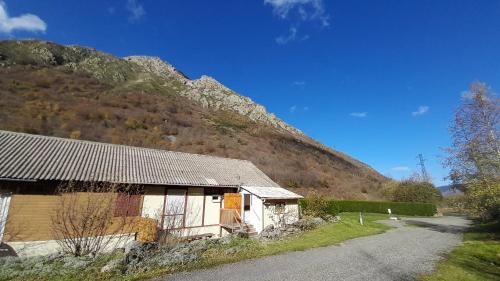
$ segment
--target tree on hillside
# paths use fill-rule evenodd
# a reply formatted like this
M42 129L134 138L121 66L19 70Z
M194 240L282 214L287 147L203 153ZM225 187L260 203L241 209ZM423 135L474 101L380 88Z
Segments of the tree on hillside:
M450 169L450 177L454 185L465 191L469 208L477 214L489 217L498 215L500 207L500 143L499 139L500 115L500 101L483 82L475 82L470 86L470 90L463 95L462 103L456 112L454 119L450 127L450 131L452 139L452 146L446 150L448 156L443 164Z

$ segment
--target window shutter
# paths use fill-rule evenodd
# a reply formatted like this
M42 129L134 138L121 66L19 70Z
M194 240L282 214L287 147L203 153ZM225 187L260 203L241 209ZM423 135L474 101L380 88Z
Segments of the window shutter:
M140 214L140 210L141 196L139 195L131 195L124 193L118 193L114 215L116 217L122 217L139 216Z

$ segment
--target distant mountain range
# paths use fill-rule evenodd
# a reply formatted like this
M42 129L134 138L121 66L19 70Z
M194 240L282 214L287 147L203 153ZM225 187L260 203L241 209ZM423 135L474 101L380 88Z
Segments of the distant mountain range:
M452 185L445 185L443 186L439 186L438 189L440 190L444 197L447 197L457 195L462 193L462 192L458 190L454 190L452 187Z
M0 42L0 129L48 135L214 155L250 160L281 185L303 194L313 189L325 194L339 198L369 199L378 197L378 191L387 179L369 166L342 153L327 147L305 135L301 131L286 123L249 98L235 92L207 75L197 79L190 79L175 67L156 57L136 56L120 58L88 48L77 46L66 46L44 41L29 40L25 41L5 40Z

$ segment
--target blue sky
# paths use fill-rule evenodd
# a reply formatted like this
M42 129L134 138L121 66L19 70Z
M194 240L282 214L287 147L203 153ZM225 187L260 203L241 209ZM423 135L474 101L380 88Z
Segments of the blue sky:
M264 105L267 109L312 137L369 164L382 173L399 179L417 169L417 154L422 153L427 160L427 168L437 184L442 184L447 171L441 167L442 148L450 144L447 127L463 93L471 82L480 80L488 84L494 92L500 90L500 1L468 1L464 0L414 1L254 0L209 1L189 0L57 1L0 1L0 38L39 38L59 43L85 45L120 56L136 54L158 56L174 65L193 79L207 73L234 90Z

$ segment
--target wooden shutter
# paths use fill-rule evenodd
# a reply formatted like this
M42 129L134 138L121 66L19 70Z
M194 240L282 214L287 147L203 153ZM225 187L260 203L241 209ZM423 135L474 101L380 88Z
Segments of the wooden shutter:
M125 217L138 216L140 215L141 199L141 195L132 195L124 193L118 193L116 202L116 206L114 214L115 217Z

